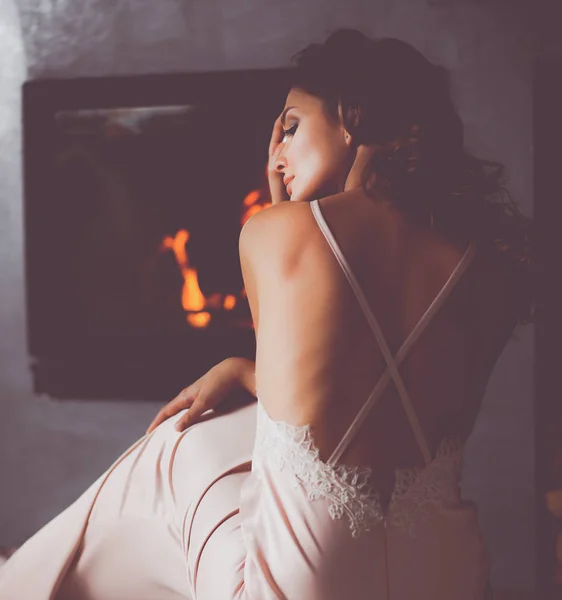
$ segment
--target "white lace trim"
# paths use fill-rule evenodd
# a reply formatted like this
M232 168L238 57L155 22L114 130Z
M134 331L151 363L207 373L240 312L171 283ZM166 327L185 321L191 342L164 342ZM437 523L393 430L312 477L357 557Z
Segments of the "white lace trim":
M253 469L259 471L264 463L272 464L280 470L288 466L295 477L294 482L296 488L301 482L308 485L307 497L311 500L325 498L329 500L328 514L334 519L346 517L353 537L358 537L385 519L380 492L374 490L370 482L372 471L369 467L347 466L343 464L332 466L321 460L309 425L298 426L271 419L258 399L256 439L253 460ZM389 508L387 522L414 535L417 523L428 519L434 511L445 503L457 500L458 483L462 469L462 446L454 440L444 440L440 447L434 460L427 467L396 469L396 482Z
M426 521L441 508L446 505L453 505L460 501L460 495L459 484L462 472L463 458L463 448L460 441L450 438L445 438L440 445L433 461L425 467L397 469L394 490L391 498L388 522L399 529L409 532L413 537L419 524Z

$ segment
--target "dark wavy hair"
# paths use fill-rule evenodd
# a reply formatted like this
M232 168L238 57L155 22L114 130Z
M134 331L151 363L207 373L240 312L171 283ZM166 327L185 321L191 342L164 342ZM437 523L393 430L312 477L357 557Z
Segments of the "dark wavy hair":
M310 45L292 57L290 87L307 92L322 100L329 116L338 122L340 105L344 124L357 143L372 146L376 151L364 174L363 187L371 197L381 196L392 201L410 221L429 223L432 216L435 230L452 239L473 239L495 251L504 259L507 266L518 272L521 305L518 324L526 324L534 321L534 260L531 248L533 221L521 213L504 185L504 164L475 157L464 146L464 127L451 97L449 72L443 67L433 64L408 43L392 38L370 39L358 30L341 29L331 34L325 43ZM376 174L375 183L368 187L367 183L372 173Z

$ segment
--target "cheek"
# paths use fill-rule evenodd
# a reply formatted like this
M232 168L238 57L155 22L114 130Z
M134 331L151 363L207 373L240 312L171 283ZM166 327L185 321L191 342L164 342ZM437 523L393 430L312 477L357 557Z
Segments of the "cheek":
M287 157L290 170L295 176L295 180L292 186L292 198L302 194L313 194L321 187L328 185L337 178L341 165L341 157L337 149L337 142L331 137L326 135L306 136L294 136Z
M324 153L319 145L311 143L303 138L300 139L296 138L292 147L291 160L289 163L292 167L295 176L299 176L304 177L313 175L322 166Z

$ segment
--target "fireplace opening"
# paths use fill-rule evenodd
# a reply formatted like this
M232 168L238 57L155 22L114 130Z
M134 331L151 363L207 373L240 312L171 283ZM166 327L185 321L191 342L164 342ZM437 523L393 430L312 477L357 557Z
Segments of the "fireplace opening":
M271 205L266 175L267 151L274 119L282 110L287 92L288 70L271 70L30 81L23 85L26 273L29 353L35 391L55 398L167 400L226 356L255 357L254 333L239 264L238 239L242 225L256 211Z

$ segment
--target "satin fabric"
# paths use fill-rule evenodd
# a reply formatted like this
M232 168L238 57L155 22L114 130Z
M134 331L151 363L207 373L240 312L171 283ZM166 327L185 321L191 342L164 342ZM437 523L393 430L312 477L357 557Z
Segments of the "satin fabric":
M69 507L27 541L0 570L0 600L341 600L348 597L357 600L482 600L488 596L488 559L475 504L462 500L459 490L460 472L452 459L427 456L426 467L410 482L404 493L359 536L353 538L347 518L335 518L328 486L316 485L298 473L294 440L279 438L277 461L269 443L284 425L270 419L259 399L227 414L209 413L181 434L173 428L181 413L135 443ZM400 389L399 365L412 341L427 325L437 305L424 316L395 358L389 355L384 339L379 339L376 321L361 301L361 292L316 203L312 203L313 213L350 281L390 367L365 404L372 407L382 387L392 378ZM399 393L414 432L417 418L405 390ZM416 434L423 456L428 455L425 439L419 427ZM339 451L352 440L356 427L348 430ZM321 474L328 466L311 459ZM460 268L448 284L450 289L462 272ZM465 268L471 256L468 250L461 264ZM356 490L349 488L350 499Z
M189 599L206 600L331 599L479 600L485 597L488 562L474 504L460 500L443 508L429 522L419 524L415 538L399 528L382 523L371 532L354 540L345 521L331 520L325 500L309 501L306 485L294 487L290 471L267 468L265 474L252 473L250 466L257 402L225 415L218 415L178 435L171 420L141 440L71 506L43 528L13 555L0 571L0 597L4 600L168 600ZM419 509L412 489L412 515ZM223 453L211 452L219 439Z

